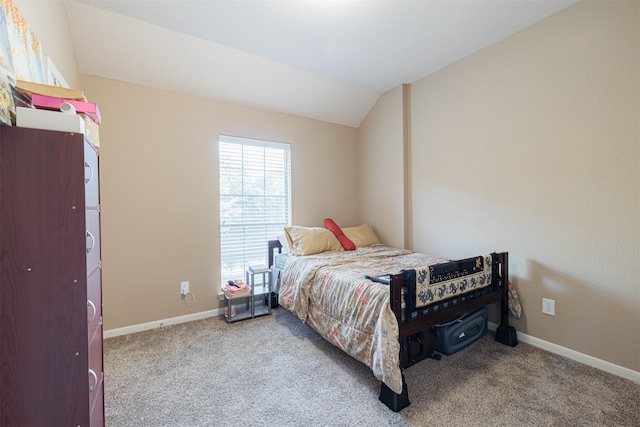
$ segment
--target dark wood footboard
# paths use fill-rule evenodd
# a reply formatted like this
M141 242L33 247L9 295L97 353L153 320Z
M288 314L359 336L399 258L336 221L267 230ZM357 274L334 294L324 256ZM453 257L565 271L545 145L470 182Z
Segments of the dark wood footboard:
M405 341L414 335L428 331L434 326L449 322L465 314L495 302L501 301L501 326L508 325L508 252L502 252L493 255L492 278L491 285L474 291L432 304L420 309L414 309L410 307L402 308L403 300L402 295L403 289L411 289L410 280L415 280L415 276L411 277L411 272L407 271L391 276L390 289L390 303L399 325L399 339L402 346L400 360L401 368L409 367L414 363L431 355L427 348L421 357L411 356L409 352L411 345Z
M400 353L400 368L404 369L426 358L434 357L433 348L434 337L433 330L435 326L449 322L492 303L500 302L501 323L496 334L496 340L504 344L512 346L518 345L514 327L508 326L508 252L493 254L492 280L489 286L417 309L410 306L403 307L403 291L414 290L411 281L415 282L415 271L406 271L390 277L390 302L392 310L398 320L399 329ZM409 405L408 392L403 376L403 392L399 395L389 389L382 383L380 395L380 400L393 410L397 412Z

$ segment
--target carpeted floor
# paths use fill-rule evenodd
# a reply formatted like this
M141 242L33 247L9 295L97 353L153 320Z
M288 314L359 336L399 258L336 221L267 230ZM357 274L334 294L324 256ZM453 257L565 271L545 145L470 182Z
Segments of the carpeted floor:
M640 385L522 343L513 348L496 343L490 334L471 346L451 356L443 356L441 361L426 360L405 371L411 405L396 414L378 400L380 383L366 366L356 361L325 341L293 315L280 308L268 316L227 325L222 316L105 340L104 358L106 422L108 427L133 426L451 426L640 426Z

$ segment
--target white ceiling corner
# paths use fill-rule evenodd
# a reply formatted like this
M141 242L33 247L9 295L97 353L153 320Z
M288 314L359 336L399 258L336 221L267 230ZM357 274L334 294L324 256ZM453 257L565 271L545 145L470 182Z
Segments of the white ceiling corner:
M391 0L185 0L142 1L133 0L65 0L78 66L81 73L320 120L357 128L381 93L404 83L411 83L425 76L573 4L578 0L473 0L469 1Z

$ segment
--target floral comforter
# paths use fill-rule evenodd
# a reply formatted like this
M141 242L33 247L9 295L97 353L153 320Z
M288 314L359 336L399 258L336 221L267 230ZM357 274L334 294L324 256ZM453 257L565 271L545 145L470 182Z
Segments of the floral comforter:
M395 249L382 245L375 245L344 252L327 252L315 255L289 258L285 266L279 297L279 303L309 325L327 340L371 368L375 376L399 395L402 391L402 380L399 359L398 323L390 307L388 285L366 280L365 275L374 276L399 273L403 269L422 267L448 261L442 258L436 258L406 250Z

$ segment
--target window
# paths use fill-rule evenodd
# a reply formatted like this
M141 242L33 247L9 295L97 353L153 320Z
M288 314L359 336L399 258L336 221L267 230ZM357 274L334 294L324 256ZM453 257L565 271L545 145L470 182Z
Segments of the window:
M263 141L220 135L219 144L221 267L222 282L232 279L243 278L247 266L255 264L267 264L267 242L278 237L282 232L283 227L289 225L291 216L290 188L291 165L289 144Z

